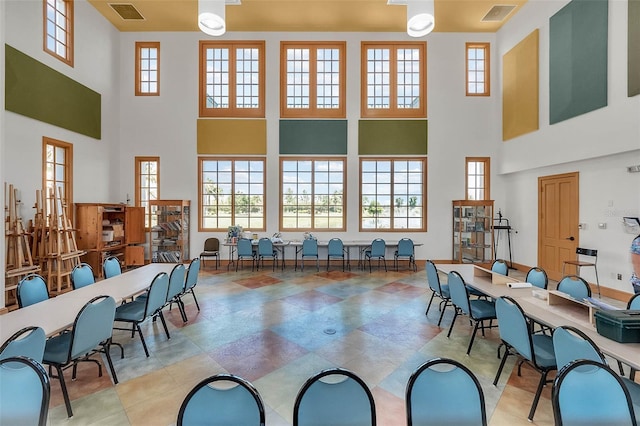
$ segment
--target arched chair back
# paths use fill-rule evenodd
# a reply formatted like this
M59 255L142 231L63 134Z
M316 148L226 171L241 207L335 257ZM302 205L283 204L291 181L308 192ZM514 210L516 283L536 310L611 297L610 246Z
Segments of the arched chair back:
M205 240L203 250L200 254L199 258L203 263L203 267L205 267L204 263L206 258L215 258L216 270L219 266L220 260L220 240L215 237L210 237Z
M46 336L42 328L33 326L29 326L18 331L8 338L0 347L0 359L22 356L29 358L41 364L45 348Z
M480 383L473 373L465 366L459 362L451 359L437 358L424 363L410 376L406 390L406 409L408 426L416 425L427 426L451 425L464 426L487 425L485 401L484 396Z
M241 261L244 261L244 259L251 259L252 263L252 271L255 269L256 254L253 250L253 248L251 240L245 238L241 238L237 240L237 247L236 245L237 255L236 272Z
M509 268L505 260L501 259L496 259L493 263L491 268L492 272L507 276Z
M172 270L169 279L169 283L165 305L171 306L174 301L178 306L183 322L188 322L184 311L184 307L181 301L180 296L184 290L185 286L185 268L183 264L177 264Z
M263 402L258 392L251 383L237 376L226 374L218 374L203 380L194 387L185 398L179 410L177 422L178 426L200 425L223 426L231 425L256 426L265 426L265 411Z
M428 285L432 292L425 314L427 316L434 297L436 296L442 299L440 312L441 310L438 326L440 326L446 307L450 305L450 292L448 284L441 284L437 269L435 265L431 260L427 260L425 264L425 270L426 272Z
M374 426L376 422L375 404L371 392L363 380L353 372L339 368L332 368L322 371L309 378L303 385L297 395L294 406L293 421L293 426L326 426L357 425L362 426L369 425Z
M556 364L559 369L578 359L588 359L606 364L605 357L595 343L584 333L580 330L570 326L562 326L555 329L553 333L553 344L556 360Z
M343 272L345 269L345 251L343 241L339 238L333 238L329 240L327 247L327 272L329 269L331 259L342 259Z
M273 248L273 243L270 238L264 237L259 239L258 244L258 260L257 267L260 268L260 263L261 261L264 268L264 262L265 258L273 260L272 267L275 272L275 266L277 262L277 251Z
M116 256L110 256L104 260L103 265L103 274L105 279L122 274L120 262Z
M461 310L463 314L468 315L470 314L470 310L469 297L465 283L463 277L456 271L451 271L448 275L448 283L451 300L454 305Z
M17 287L17 300L20 308L32 305L43 301L49 299L49 295L47 285L43 277L37 274L29 274L20 280Z
M560 282L558 283L557 290L567 294L573 298L578 300L582 300L586 298L591 296L591 291L590 287L584 279L576 275L569 275L562 278Z
M11 357L0 360L0 425L31 425L46 426L47 418L50 396L50 382L46 371L38 362L26 357Z
M89 264L85 263L80 263L74 267L71 273L71 283L74 289L81 288L91 284L95 283L95 279L92 268Z
M384 263L385 271L387 271L385 254L386 256L386 242L380 238L375 238L372 242L369 249L365 250L365 259L368 261L371 273L371 259L377 259L379 268L381 260Z
M301 262L301 270L305 269L304 268L304 261L306 257L315 258L316 262L317 271L319 271L318 241L314 238L310 238L308 239L304 239L302 245Z
M545 271L541 268L537 267L532 267L527 273L525 280L525 282L529 283L538 288L547 289L548 285L548 277Z
M636 426L637 423L631 398L628 390L620 377L607 366L597 361L583 359L575 361L564 367L559 371L553 385L552 394L552 405L556 425L570 426L595 425L613 425L620 426L627 425Z
M394 253L394 260L396 272L399 267L399 260L403 259L407 259L409 263L409 268L415 271L418 269L415 263L414 252L414 245L413 241L409 238L403 238L398 241L397 249Z
M640 293L633 295L629 300L627 305L627 309L630 310L640 310Z

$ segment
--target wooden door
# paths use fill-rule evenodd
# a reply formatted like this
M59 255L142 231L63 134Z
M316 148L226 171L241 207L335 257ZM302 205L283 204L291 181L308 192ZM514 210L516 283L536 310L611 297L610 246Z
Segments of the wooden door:
M562 268L564 260L575 259L575 252L579 242L579 211L578 172L548 176L538 178L538 265L546 271L550 279L558 281L562 278ZM574 269L569 269L564 273L574 273Z

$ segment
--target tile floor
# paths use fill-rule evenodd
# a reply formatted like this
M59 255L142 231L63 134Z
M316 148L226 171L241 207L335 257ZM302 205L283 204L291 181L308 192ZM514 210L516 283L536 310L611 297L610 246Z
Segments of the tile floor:
M76 381L67 380L74 413L72 419L67 419L58 380L53 379L49 425L174 425L180 404L190 389L203 378L221 372L233 373L251 381L259 391L267 408L266 421L268 426L290 425L296 393L308 377L324 368L337 366L349 369L361 376L372 390L377 408L378 425L405 425L404 392L409 375L422 363L434 357L449 357L462 362L475 373L484 389L489 425L528 425L527 416L539 377L533 369L524 366L521 378L514 373L512 360L508 363L497 388L491 384L499 363L496 354L499 338L497 329L489 330L484 338L477 338L469 357L465 353L472 328L466 320L457 320L450 340L446 336L453 315L449 307L441 327L436 326L439 313L436 298L427 318L424 313L430 295L424 270L399 272L319 270L308 265L304 272L289 269L272 271L270 267L254 273L248 267L238 272L227 272L225 264L217 272L212 265L202 270L196 291L201 310L197 310L192 298L186 296L188 323L183 324L177 308L165 312L172 339L167 340L160 322L146 321L143 330L151 355L145 358L139 338L122 331L115 331L114 340L125 346L125 358L120 360L117 348L112 351L120 384L114 386L106 368L103 377L99 378L94 363L82 363ZM546 387L532 424L553 425L549 386Z

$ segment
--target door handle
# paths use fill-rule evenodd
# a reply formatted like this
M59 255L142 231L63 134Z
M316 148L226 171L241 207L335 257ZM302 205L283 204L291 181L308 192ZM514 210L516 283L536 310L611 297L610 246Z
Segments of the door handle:
M569 237L565 239L572 241L573 241L576 239L572 236Z

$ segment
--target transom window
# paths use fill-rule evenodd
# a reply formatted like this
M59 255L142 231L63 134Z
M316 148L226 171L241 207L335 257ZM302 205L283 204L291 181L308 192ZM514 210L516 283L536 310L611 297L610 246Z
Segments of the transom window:
M156 96L160 94L160 42L136 42L135 47L136 52L135 63L135 72L136 76L135 91L135 96Z
M467 157L466 160L465 180L466 184L466 200L490 200L490 157Z
M264 117L265 70L264 45L263 41L240 42L200 41L200 116L223 117Z
M312 159L292 158L282 158L281 161L280 230L345 230L345 222L346 204L345 200L346 178L345 158L316 158Z
M360 231L377 230L404 231L408 230L421 231L426 231L426 158L378 159L367 158L360 160L361 187Z
M366 117L399 117L422 118L426 117L426 44L423 42L385 43L362 42L361 80L361 116Z
M345 117L345 50L345 42L317 43L281 42L281 117L332 117L341 118Z
M136 178L135 189L135 205L140 206L145 208L145 225L148 229L156 225L157 215L151 215L150 206L150 201L156 200L160 199L160 189L159 184L160 176L159 157L135 157L135 174Z
M69 65L73 67L73 28L74 24L73 13L73 0L43 0L44 14L44 50Z
M43 197L47 205L47 211L52 213L54 206L50 204L54 193L56 198L61 197L63 203L67 208L66 212L72 220L73 212L73 194L72 187L73 177L72 173L73 169L73 145L69 143L45 137L43 137L43 188L44 192ZM59 210L58 214L63 213Z
M241 225L245 230L262 231L266 230L265 221L266 202L265 193L265 186L266 178L264 158L223 158L201 157L199 161L200 215L200 231L226 231L229 226Z
M490 96L490 58L489 43L466 43L466 96Z

